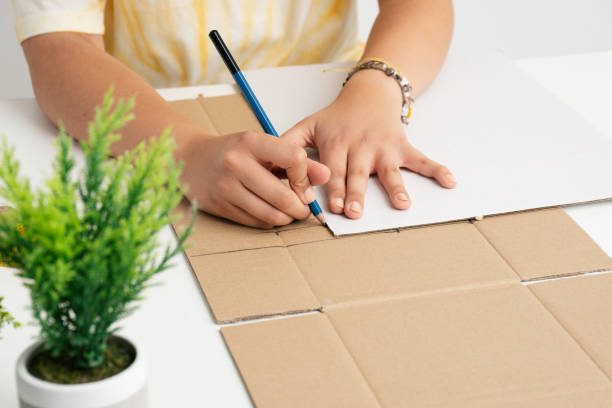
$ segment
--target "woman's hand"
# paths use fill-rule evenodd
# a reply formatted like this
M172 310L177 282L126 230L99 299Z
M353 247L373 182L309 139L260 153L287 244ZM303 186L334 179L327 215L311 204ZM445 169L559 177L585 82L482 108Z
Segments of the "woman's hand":
M309 216L310 212L306 204L314 200L314 193L311 186L327 183L330 173L326 166L308 159L305 150L296 144L265 134L253 131L246 132L211 138L195 138L177 147L177 158L185 163L181 179L188 184L189 190L186 196L191 200L196 199L200 208L205 211L250 226L264 228L287 224L296 219L303 219ZM290 186L283 182L270 171L273 166L285 170Z
M434 178L442 187L453 188L456 183L449 169L427 157L408 142L400 119L401 109L401 94L396 82L380 71L372 70L363 70L354 74L335 101L327 107L300 122L281 137L285 140L289 140L300 146L312 146L318 148L321 162L331 169L331 176L327 185L329 205L334 213L344 213L351 218L360 218L364 210L364 198L370 174L377 173L394 207L398 209L408 209L411 203L409 195L404 187L399 168L406 168L427 177Z

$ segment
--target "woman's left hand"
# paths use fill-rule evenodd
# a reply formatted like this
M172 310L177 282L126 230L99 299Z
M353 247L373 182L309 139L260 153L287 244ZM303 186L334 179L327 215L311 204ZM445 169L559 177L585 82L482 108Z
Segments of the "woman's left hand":
M453 188L456 183L450 171L444 166L430 159L408 142L400 119L401 109L401 93L396 82L380 71L370 70L357 71L344 87L336 100L330 105L300 122L282 136L301 146L310 146L318 148L321 162L330 168L331 174L327 187L329 206L333 213L344 213L350 218L360 218L364 210L364 198L370 174L376 173L387 192L394 207L403 210L410 207L411 201L400 174L400 168L405 168L421 175L435 179L442 187Z

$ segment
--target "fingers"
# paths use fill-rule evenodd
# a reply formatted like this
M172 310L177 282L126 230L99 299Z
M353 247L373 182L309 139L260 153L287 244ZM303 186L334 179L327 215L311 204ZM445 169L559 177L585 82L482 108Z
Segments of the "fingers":
M350 218L356 219L362 217L364 206L364 199L370 174L372 170L373 155L368 149L360 149L349 153L348 160L348 164L346 182L346 195L344 213Z
M256 195L237 181L231 188L226 191L222 191L225 200L260 221L260 224L274 226L290 224L293 220L292 217L279 210Z
M239 180L247 189L256 194L259 198L268 203L276 209L295 219L303 219L309 216L309 209L289 187L254 160L241 168L237 174ZM311 200L314 200L314 192ZM253 214L260 218L257 214Z
M411 206L411 201L409 196L405 189L402 177L397 162L388 157L383 158L377 166L377 174L379 179L387 192L394 207L398 209L407 209Z
M339 214L343 213L345 208L346 182L347 160L347 150L345 146L335 145L321 148L319 153L321 161L329 168L330 172L329 180L326 185L329 205L332 212Z
M305 218L310 214L306 205L315 199L311 185L323 184L328 180L327 188L330 208L333 213L343 213L348 217L354 219L360 218L364 211L364 201L370 175L375 169L394 207L398 209L408 209L412 203L403 183L400 167L405 167L424 176L434 178L444 188L453 188L457 183L446 167L430 159L409 144L404 137L390 137L391 142L373 144L366 142L366 138L360 138L358 143L346 143L339 139L334 139L318 146L322 164L309 160L303 146L312 143L310 125L301 123L288 132L280 139L257 132L248 132L238 135L238 143L228 150L224 159L225 173L237 177L232 181L239 186L221 195L222 199L235 207L227 211L232 213L230 218L249 225L284 225L295 219ZM284 169L290 184L290 189L270 172L267 167Z
M238 207L228 202L226 202L221 205L220 212L223 217L238 223L252 227L257 228L262 228L269 229L275 226L265 222L255 217Z
M286 140L300 147L313 146L313 134L314 122L311 117L309 117L298 123L292 128L286 132L281 136L281 140Z
M288 140L278 139L272 136L266 135L254 134L247 132L244 136L253 139L247 142L250 144L251 151L259 161L271 163L279 167L285 169L291 187L295 192L304 205L314 201L315 197L308 176L308 161L306 151L301 147Z
M409 169L417 173L427 177L433 178L443 187L448 188L452 188L456 186L456 182L454 177L450 171L444 166L430 159L421 152L409 144L405 151L405 155L404 166Z

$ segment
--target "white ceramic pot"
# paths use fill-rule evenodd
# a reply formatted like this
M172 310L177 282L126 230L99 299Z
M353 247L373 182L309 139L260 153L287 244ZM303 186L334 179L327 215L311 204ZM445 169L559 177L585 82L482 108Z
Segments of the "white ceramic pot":
M17 388L21 408L143 408L147 406L147 391L146 383L147 373L145 357L141 348L134 341L123 336L119 336L130 343L136 351L136 357L132 364L120 373L100 381L81 384L58 384L45 381L35 377L29 373L26 367L31 354L40 346L41 342L34 343L21 354L17 362L16 368Z

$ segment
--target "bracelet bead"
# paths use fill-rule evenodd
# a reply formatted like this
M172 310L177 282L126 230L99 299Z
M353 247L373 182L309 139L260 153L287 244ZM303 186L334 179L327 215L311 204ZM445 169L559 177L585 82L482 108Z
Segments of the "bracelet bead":
M344 86L356 72L365 69L374 69L382 71L388 76L393 78L399 85L402 95L402 106L401 119L402 123L407 124L412 113L412 105L414 101L410 96L412 91L412 87L406 78L402 76L399 70L382 60L383 59L374 58L358 63L349 73L342 86Z

